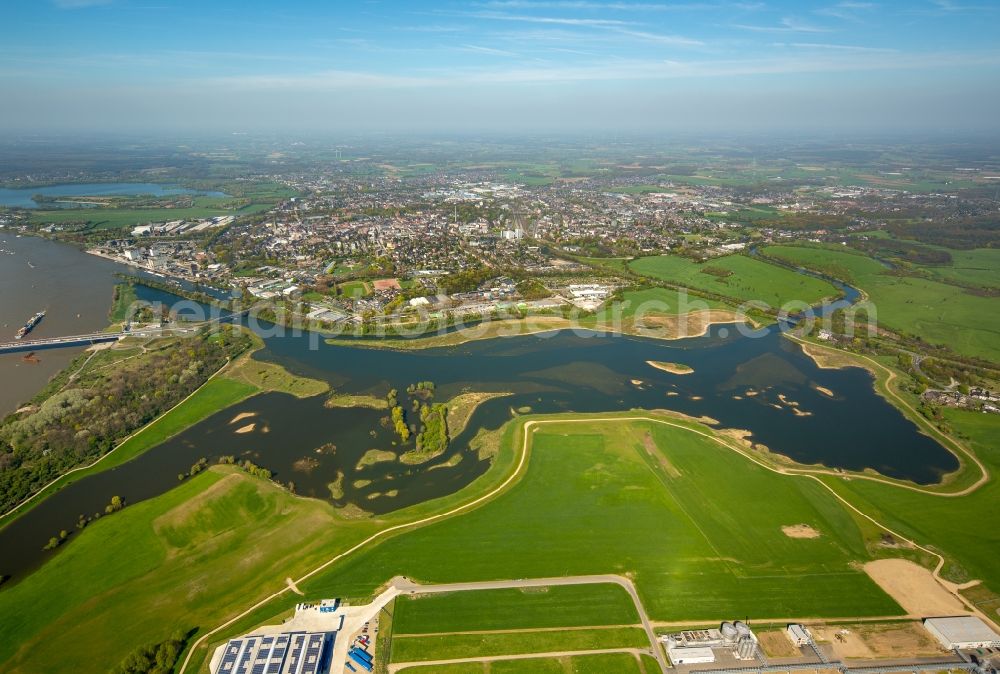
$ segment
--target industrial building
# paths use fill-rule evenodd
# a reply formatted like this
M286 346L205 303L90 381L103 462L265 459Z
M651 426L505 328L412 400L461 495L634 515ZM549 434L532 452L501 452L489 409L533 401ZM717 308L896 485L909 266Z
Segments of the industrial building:
M950 650L961 649L992 648L1000 648L1000 635L993 629L976 616L959 616L955 617L927 618L923 621L924 627L941 643L943 647Z
M786 634L794 646L799 647L807 646L813 641L811 636L807 629L800 624L793 623L788 625L786 628Z
M754 660L757 656L757 638L743 621L727 622L721 624L719 629L710 629L690 630L666 635L661 638L665 645L668 656L673 663L682 664L677 658L685 659L683 664L691 664L695 662L715 662L714 648L725 649L737 660ZM693 658L707 658L706 651L712 660L694 660Z
M212 668L212 674L323 674L329 669L328 654L332 648L337 633L313 632L295 632L270 635L251 635L230 640L227 645L216 667Z
M672 665L702 664L715 662L715 656L712 648L706 647L687 647L681 646L668 649L668 656Z

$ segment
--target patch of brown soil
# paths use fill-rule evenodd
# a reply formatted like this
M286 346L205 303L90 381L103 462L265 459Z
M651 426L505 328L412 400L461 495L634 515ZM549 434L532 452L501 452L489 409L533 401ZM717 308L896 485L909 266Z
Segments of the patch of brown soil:
M820 537L820 532L806 524L798 524L794 525L781 526L781 529L784 534L790 538L801 539L814 539Z
M967 613L966 609L959 600L940 585L934 578L931 572L913 562L903 559L883 559L865 563L864 570L876 583L911 615L924 617Z
M668 476L672 478L677 478L681 476L681 472L673 465L665 455L656 445L650 433L646 432L643 436L642 440L644 448L650 456L656 459L661 467Z
M866 623L851 625L823 626L810 626L810 629L818 640L830 643L835 655L843 659L859 658L863 659L880 658L893 658L937 656L945 653L919 622L881 624L877 623Z
M760 643L765 654L770 657L792 657L800 655L799 649L794 646L783 631L775 630L756 633Z

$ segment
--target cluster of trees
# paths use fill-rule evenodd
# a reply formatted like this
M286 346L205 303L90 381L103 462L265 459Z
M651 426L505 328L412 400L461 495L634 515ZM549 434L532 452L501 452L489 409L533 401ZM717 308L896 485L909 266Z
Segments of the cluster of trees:
M395 431L404 443L409 440L411 433L410 429L405 420L405 412L399 404L397 389L393 388L389 392L386 397L387 402L390 412L390 416L383 420L385 425L392 424Z
M417 395L432 396L435 389L435 384L431 381L423 381L411 384L407 387L407 393L411 395Z
M552 293L540 282L535 279L526 279L517 283L516 288L521 297L526 300L536 300L550 297Z
M700 270L700 272L715 276L719 278L726 278L733 275L733 271L720 267L709 265L704 265Z
M193 464L187 473L178 473L178 480L181 481L187 477L191 477L199 473L207 467L208 463L207 458L203 457Z
M273 472L266 468L260 466L248 460L244 460L242 463L238 463L235 457L231 455L226 455L219 458L217 463L222 464L235 465L244 471L253 476L259 477L270 480L273 478ZM293 486L292 491L294 491L294 483L289 483Z
M111 499L109 503L105 508L105 514L111 514L120 511L125 505L123 500L120 496L114 495Z
M401 406L397 405L393 407L392 406L390 416L395 431L400 437L401 441L405 443L409 440L411 433L408 425L405 420L405 413Z
M883 256L896 258L910 263L924 265L946 265L952 263L952 257L948 251L939 249L931 248L915 243L891 239L871 239L867 240L851 240L851 246L875 257Z
M58 537L51 537L48 542L43 548L43 550L49 550L54 549L60 545L68 539L69 533L65 530L61 530Z
M497 270L482 266L452 273L440 279L438 283L440 290L449 295L457 293L476 291L483 282L498 275Z
M170 674L176 665L187 641L187 634L180 632L176 632L167 640L159 643L140 647L133 651L113 670L113 674Z
M89 366L71 384L67 378L61 389L49 387L35 400L30 412L10 414L0 425L0 510L6 511L53 479L70 469L89 462L109 451L125 438L169 409L200 386L229 359L249 347L252 342L246 334L228 327L216 334L203 334L171 342L161 349L103 367ZM94 364L103 362L95 357Z
M416 446L418 452L433 454L443 453L449 442L447 423L447 407L443 404L430 404L420 407L420 417L422 424L421 432L417 435Z
M1000 246L1000 222L992 215L975 215L955 218L942 222L939 218L932 221L919 220L905 223L891 223L886 230L900 238L914 239L930 244L956 249L965 249L995 247Z

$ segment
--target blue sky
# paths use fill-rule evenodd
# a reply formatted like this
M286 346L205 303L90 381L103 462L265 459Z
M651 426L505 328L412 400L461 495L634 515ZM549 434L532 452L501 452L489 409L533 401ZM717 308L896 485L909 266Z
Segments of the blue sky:
M0 121L7 130L128 130L427 131L608 131L612 132L737 131L995 131L1000 101L1000 3L995 0L948 0L795 2L784 0L484 0L480 2L310 2L123 0L10 0L0 5L5 32L0 49L0 90L5 92Z

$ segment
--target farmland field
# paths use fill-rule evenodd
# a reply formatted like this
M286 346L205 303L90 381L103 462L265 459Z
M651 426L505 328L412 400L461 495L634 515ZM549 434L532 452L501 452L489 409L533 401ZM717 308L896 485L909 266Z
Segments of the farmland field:
M768 255L841 278L865 291L876 308L879 323L897 331L919 336L926 342L946 345L959 354L1000 361L1000 313L995 310L996 299L972 294L957 286L916 277L891 275L881 263L862 254L838 249L795 246L769 246L763 251Z
M547 631L474 634L455 634L415 637L402 637L395 635L392 643L391 662L413 662L515 654L622 648L649 648L649 639L641 627L624 627L610 629L581 629L561 631Z
M558 674L606 674L611 671L617 674L654 674L659 671L659 665L649 656L642 656L640 660L631 654L617 653L603 653L599 654L554 658L533 658L510 660L492 660L489 664L477 662L406 667L399 671L408 674L488 674Z
M598 585L560 586L527 590L510 589L428 595L402 598L397 601L394 617L394 630L396 634L419 634L481 630L504 630L557 627L574 627L604 625L635 625L640 621L631 599L622 587L611 584ZM491 607L485 614L482 609L483 605Z
M741 255L732 255L711 259L703 263L698 263L686 258L673 255L662 255L637 259L628 264L630 269L639 274L668 283L721 295L739 302L756 300L765 302L773 308L778 308L788 302L804 302L811 306L824 298L837 296L837 290L827 282L800 274L766 262Z

